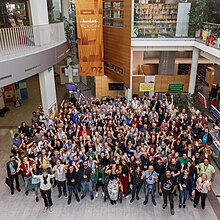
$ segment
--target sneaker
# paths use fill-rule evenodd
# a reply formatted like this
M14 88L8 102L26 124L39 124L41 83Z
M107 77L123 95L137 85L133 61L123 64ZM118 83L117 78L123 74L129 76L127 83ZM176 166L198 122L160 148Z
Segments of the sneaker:
M48 207L44 207L43 212L45 213L48 209Z
M171 209L171 215L174 215L174 209Z
M161 192L157 193L160 195L158 196L162 196L162 193Z
M187 207L185 206L187 205L183 204L183 208Z
M58 198L60 198L62 194L60 194L59 193Z
M91 195L91 200L95 199L94 198L94 195Z
M28 196L28 191L25 191L25 195Z
M22 190L19 188L17 188L17 191L20 192Z
M102 194L103 198L105 195L105 193L103 191Z
M179 204L179 208L183 207L181 206L183 205Z
M134 200L134 199L133 197L130 201L131 204Z
M125 198L127 199L129 197L128 194Z
M156 200L152 201L153 205L156 206L156 201L154 201Z
M163 209L165 209L167 205L165 202L162 206Z
M49 209L50 212L52 212L52 206L50 206Z
M39 197L37 195L36 200L37 203L39 201Z
M143 203L143 205L146 205L148 201L146 199Z
M68 199L67 204L70 205L71 201L71 199Z
M86 195L82 194L81 199L82 200L85 196Z
M95 197L97 198L99 194L100 193L96 192Z
M202 207L203 211L205 208L203 205Z
M11 193L12 196L14 194L14 190L12 190Z
M78 198L76 198L77 202L80 202L80 199Z
M56 186L56 183L54 183L52 187L53 188L57 187Z
M67 193L65 191L64 196L67 197Z
M195 209L197 205L194 203L193 207L194 206Z
M136 199L139 200L139 196L136 196Z

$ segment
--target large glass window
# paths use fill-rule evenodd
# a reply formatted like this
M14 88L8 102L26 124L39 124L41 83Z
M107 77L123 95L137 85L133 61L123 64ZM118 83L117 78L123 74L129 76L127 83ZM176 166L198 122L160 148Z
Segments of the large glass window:
M15 1L8 1L4 0L0 2L0 28L11 27L22 26L29 25L28 9L27 2L26 0Z

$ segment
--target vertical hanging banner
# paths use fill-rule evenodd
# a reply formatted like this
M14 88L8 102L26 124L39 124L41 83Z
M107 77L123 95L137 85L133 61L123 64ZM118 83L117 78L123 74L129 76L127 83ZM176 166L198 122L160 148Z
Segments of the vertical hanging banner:
M103 11L102 0L76 0L76 13L77 29L78 47L79 69L81 76L104 76L104 63L103 40Z

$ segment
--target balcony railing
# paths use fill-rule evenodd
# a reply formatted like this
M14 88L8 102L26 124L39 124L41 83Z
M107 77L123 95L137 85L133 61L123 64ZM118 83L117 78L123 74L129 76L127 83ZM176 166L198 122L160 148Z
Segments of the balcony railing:
M56 23L52 24L35 26L26 26L20 27L6 28L0 29L0 55L9 55L36 48L37 47L54 45L57 43L64 42L66 41L64 31L64 26L63 22L59 22L61 23Z
M158 21L154 22L150 21L141 21L135 22L133 23L132 32L132 37L135 38L185 38L189 36L189 24L186 22L178 22L172 21L166 20L168 21Z
M205 22L201 24L201 29L196 32L196 40L200 42L202 42L208 46L212 46L218 48L220 48L220 24L218 24Z

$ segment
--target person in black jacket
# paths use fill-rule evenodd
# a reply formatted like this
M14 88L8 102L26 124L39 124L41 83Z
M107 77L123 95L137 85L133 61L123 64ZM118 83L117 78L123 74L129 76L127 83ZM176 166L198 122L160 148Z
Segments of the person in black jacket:
M20 186L18 176L18 171L17 173L18 167L18 162L13 155L11 155L9 160L6 164L6 176L10 181L10 186L12 196L14 193L14 179L16 183L16 188L18 191L18 192L22 191L20 190Z

